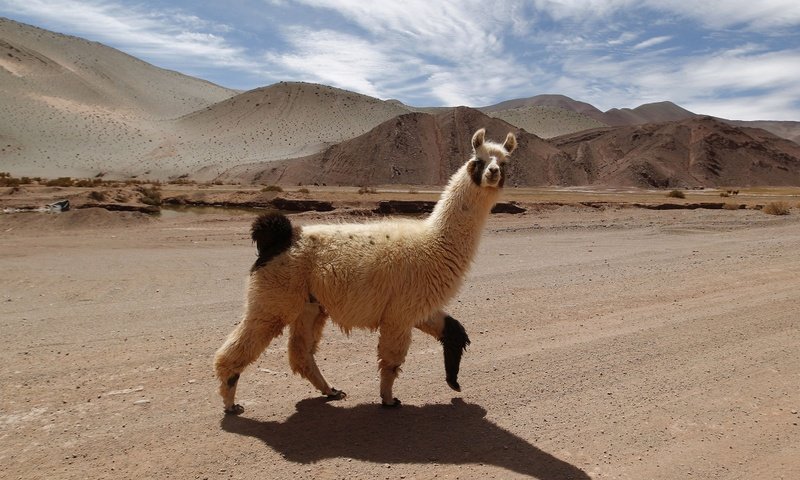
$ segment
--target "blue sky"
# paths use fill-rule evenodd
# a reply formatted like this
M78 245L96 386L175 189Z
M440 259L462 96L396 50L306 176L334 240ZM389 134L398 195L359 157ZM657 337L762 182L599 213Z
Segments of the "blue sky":
M0 16L101 42L156 65L238 89L251 89L285 80L323 83L384 99L394 98L415 106L465 105L479 106L546 93L560 93L604 109L633 106L667 99L697 113L747 120L800 120L800 2L796 0L531 0L527 1L363 0L185 0L163 1L139 0L0 0Z

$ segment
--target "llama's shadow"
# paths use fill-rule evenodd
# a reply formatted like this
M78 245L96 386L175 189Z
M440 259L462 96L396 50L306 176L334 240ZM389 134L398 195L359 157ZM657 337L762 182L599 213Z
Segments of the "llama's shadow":
M394 463L489 464L541 479L586 479L590 478L583 470L537 448L521 438L487 420L485 408L455 398L450 405L403 406L395 410L382 409L372 403L346 407L341 404L333 405L320 398L302 400L296 405L297 411L284 422L259 421L242 417L224 417L221 428L233 433L255 437L283 455L288 460L305 464L329 458L352 458L378 463Z

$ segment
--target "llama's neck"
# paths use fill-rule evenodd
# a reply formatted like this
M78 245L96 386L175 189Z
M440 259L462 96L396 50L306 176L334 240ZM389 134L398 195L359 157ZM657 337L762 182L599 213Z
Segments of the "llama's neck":
M472 182L467 172L465 165L452 177L433 211L426 221L439 242L443 243L447 250L458 254L460 260L468 263L472 258L477 248L484 225L499 194L498 189L477 187Z

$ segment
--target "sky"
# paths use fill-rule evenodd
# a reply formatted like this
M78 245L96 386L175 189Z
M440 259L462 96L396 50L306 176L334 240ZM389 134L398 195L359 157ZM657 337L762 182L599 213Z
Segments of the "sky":
M232 88L246 90L284 81L304 81L324 84L384 99L396 99L413 106L482 106L540 94L562 94L606 110L668 100L696 113L743 120L800 120L800 0L425 0L134 0L0 0L0 16L106 44L153 64Z

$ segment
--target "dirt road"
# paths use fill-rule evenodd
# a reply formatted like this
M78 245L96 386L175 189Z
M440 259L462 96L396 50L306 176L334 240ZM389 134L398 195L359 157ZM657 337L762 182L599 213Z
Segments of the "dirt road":
M397 411L379 408L375 333L356 332L348 338L329 325L317 360L328 378L350 396L344 401L327 403L287 367L285 335L242 375L237 399L248 409L242 417L224 417L211 367L213 353L241 315L246 274L256 252L248 239L249 216L185 215L156 219L92 209L54 215L18 214L0 216L0 478L200 478L490 478L753 479L800 478L800 213L778 217L751 210L650 211L628 208L598 209L562 207L517 216L493 215L468 281L448 310L465 324L473 342L462 365L460 394L445 385L440 345L428 336L417 334L395 392L405 405Z

